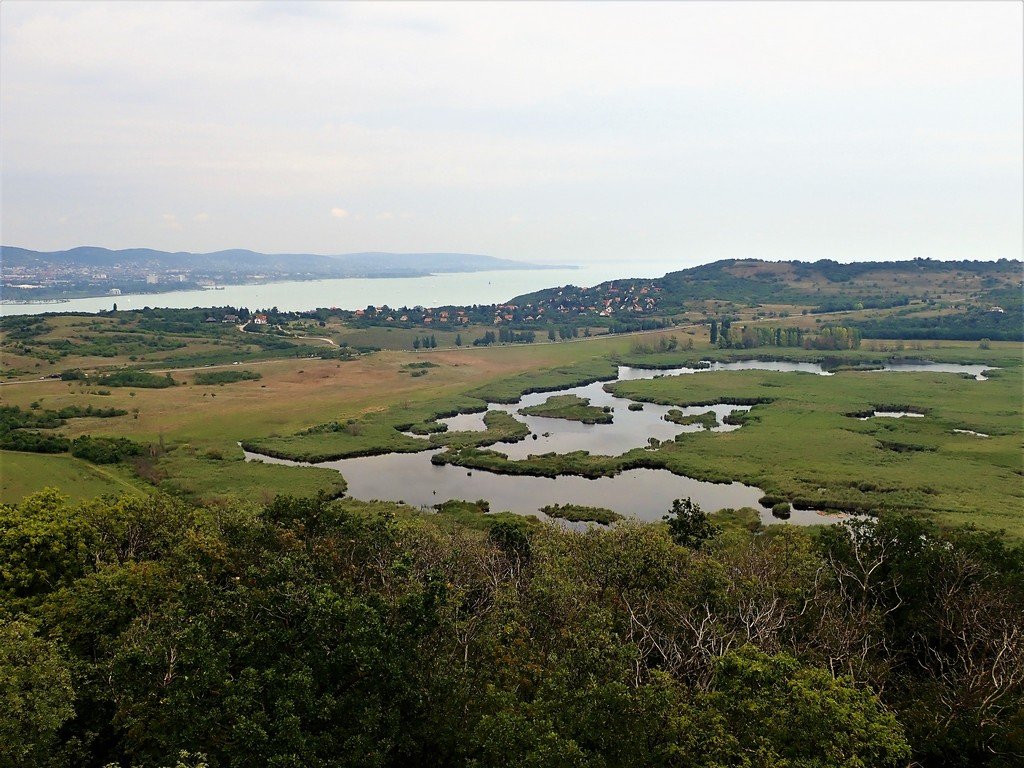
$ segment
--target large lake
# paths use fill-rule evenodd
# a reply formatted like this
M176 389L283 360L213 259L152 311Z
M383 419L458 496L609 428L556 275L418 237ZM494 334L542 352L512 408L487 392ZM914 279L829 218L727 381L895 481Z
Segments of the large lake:
M9 315L55 312L97 312L111 309L114 303L122 310L147 307L182 308L217 306L245 307L252 309L276 307L284 311L300 311L326 307L354 310L370 305L409 306L432 306L502 303L518 295L556 286L571 284L589 286L624 277L654 278L683 266L630 262L628 266L620 263L596 264L575 269L518 270L439 274L421 277L383 278L374 279L350 278L226 286L221 290L200 290L73 299L57 303L15 303L0 305L0 314Z

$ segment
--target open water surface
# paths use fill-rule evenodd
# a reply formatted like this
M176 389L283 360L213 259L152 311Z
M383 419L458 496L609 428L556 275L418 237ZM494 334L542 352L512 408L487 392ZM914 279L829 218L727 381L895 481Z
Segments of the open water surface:
M348 310L364 309L368 304L396 307L463 305L469 296L477 304L503 303L516 296L560 285L592 286L605 281L622 278L622 264L617 262L592 264L575 269L529 269L436 274L417 277L351 278L275 282L224 286L215 290L192 290L145 294L129 294L71 299L57 303L11 303L0 305L0 315L28 315L52 312L97 312L110 310L115 302L120 310L151 308L185 308L219 306L247 307L251 309L276 307L283 311L301 311L335 307ZM631 277L653 278L683 267L662 263L630 263Z
M765 524L781 522L758 502L764 491L741 483L716 484L673 474L667 470L633 469L611 477L591 479L576 476L542 477L504 475L454 466L432 464L429 457L443 449L427 449L419 453L352 458L315 464L340 471L348 484L347 494L357 499L399 501L426 508L450 499L488 500L493 511L507 510L522 514L538 514L541 507L556 503L604 507L643 521L659 521L675 499L690 497L709 513L725 508L754 507ZM531 454L560 453L583 450L596 455L617 455L648 444L649 439L670 440L680 433L703 430L701 425L682 426L663 419L672 407L645 403L640 411L628 410L629 400L613 397L600 382L553 392L527 394L514 404L488 403L488 409L509 412L530 427L531 435L521 442L490 446L512 459L522 459ZM647 379L664 376L688 375L717 370L767 370L832 376L817 363L754 361L713 363L706 367L657 370L620 366L617 380ZM614 423L589 425L569 420L517 414L520 408L542 403L555 394L574 394L599 407L610 406L614 411ZM888 364L878 373L926 371L962 374L984 381L985 366L918 363ZM712 431L725 432L742 427L722 424L722 419L732 411L749 411L749 406L716 405L679 408L685 415L714 411L719 424ZM451 431L484 430L483 412L440 419ZM802 525L832 522L846 517L809 510L793 510L788 522ZM246 459L291 465L304 464L246 452ZM894 413L874 414L893 417Z

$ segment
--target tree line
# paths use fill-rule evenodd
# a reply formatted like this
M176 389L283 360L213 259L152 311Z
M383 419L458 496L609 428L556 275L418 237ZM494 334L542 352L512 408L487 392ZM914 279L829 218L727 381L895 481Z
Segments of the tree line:
M841 326L826 326L813 333L798 327L744 326L737 331L733 328L731 319L725 318L720 321L712 319L710 323L710 343L721 348L755 348L768 346L783 347L800 347L810 349L833 350L859 349L862 335L858 329Z

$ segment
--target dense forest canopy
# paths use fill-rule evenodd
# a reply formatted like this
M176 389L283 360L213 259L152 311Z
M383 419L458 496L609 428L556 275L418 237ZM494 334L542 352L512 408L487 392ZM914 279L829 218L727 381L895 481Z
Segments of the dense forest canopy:
M964 530L945 534L914 518L893 516L812 533L789 526L759 537L709 521L693 503L676 504L668 526L630 525L581 533L501 519L486 534L418 518L369 513L355 503L281 497L259 509L236 504L194 508L166 496L105 498L74 505L48 491L0 509L0 766L157 766L782 766L1019 765L1024 749L1024 553L995 536Z

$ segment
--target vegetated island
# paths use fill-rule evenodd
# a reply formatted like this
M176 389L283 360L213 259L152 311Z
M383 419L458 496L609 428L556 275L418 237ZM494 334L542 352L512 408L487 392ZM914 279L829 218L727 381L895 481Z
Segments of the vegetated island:
M664 417L665 420L679 425L700 425L706 430L712 429L718 426L717 416L714 411L709 411L699 414L684 415L681 410L673 408L668 411Z
M608 525L619 520L623 519L623 515L609 509L597 507L573 504L552 504L540 508L540 511L549 517L565 520L569 522L593 522Z
M585 424L609 424L613 422L613 414L610 406L600 407L590 405L590 400L576 395L556 395L548 398L544 403L519 409L519 414L578 421Z

